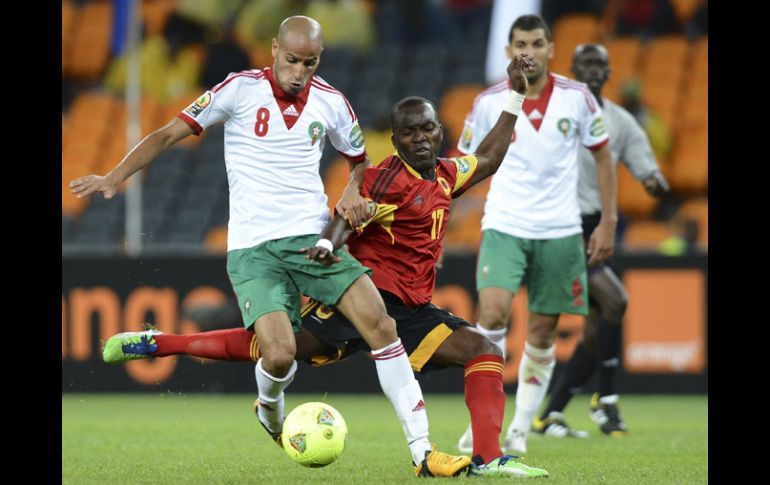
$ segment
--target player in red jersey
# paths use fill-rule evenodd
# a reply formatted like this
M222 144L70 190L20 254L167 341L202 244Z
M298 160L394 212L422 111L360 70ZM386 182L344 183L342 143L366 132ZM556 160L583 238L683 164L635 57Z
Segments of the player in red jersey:
M450 159L437 157L444 134L434 104L423 98L411 97L401 100L391 110L392 141L397 153L365 171L361 192L370 203L367 221L355 232L346 218L336 215L323 231L318 246L303 249L309 259L328 265L337 263L346 240L353 256L373 271L372 278L385 302L388 314L396 321L398 333L414 372L426 372L435 368L464 367L465 396L475 437L471 473L484 476L548 476L545 470L529 467L502 454L499 444L505 401L502 382L503 358L497 346L476 331L473 325L430 303L436 275L436 263L440 254L452 200L496 171L507 151L517 116L528 84L522 70L531 65L531 58L515 57L508 67L513 92L497 123L474 154ZM339 312L312 299L302 310L303 329L296 334L297 358L318 366L336 362L356 352L371 350L353 325ZM256 337L244 329L231 329L180 336L164 334L152 335L155 349L140 358L182 354L228 360L255 360L259 353Z

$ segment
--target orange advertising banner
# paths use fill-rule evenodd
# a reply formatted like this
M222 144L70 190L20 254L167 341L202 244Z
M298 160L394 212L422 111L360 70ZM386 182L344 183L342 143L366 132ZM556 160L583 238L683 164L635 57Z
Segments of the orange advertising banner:
M623 278L629 295L629 302L623 329L624 341L623 362L625 370L630 373L701 373L705 368L706 362L705 307L705 279L702 271L687 269L636 269L626 271Z

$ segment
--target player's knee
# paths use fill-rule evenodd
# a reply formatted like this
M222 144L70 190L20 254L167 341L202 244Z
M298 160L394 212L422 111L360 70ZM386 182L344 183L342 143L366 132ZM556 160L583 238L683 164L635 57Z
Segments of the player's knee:
M385 341L389 343L393 342L397 339L396 324L392 318L386 314L385 314L376 318L375 324L372 330L376 337L380 341Z
M480 311L479 322L481 325L490 330L496 330L506 328L510 316L508 307L497 304L483 306Z
M604 306L603 311L603 315L605 319L613 323L620 322L626 313L628 302L626 294L619 294L621 295L616 295L609 299Z
M277 377L282 377L288 373L295 360L295 352L292 346L278 346L268 349L261 349L263 362L262 364L263 368L271 374Z
M499 347L488 339L484 337L478 345L477 345L474 357L480 355L484 355L489 354L497 356L502 357L502 352Z
M547 348L554 344L555 338L555 329L549 325L541 323L532 323L529 327L527 340L536 347L541 348Z

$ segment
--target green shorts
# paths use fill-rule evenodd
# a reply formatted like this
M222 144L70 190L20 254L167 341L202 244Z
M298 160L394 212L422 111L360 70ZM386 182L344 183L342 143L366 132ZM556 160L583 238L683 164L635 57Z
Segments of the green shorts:
M249 329L260 316L271 312L282 311L287 313L296 333L301 329L300 304L300 294L304 294L328 306L335 306L346 289L362 275L371 273L370 269L363 266L347 252L347 247L337 249L334 254L340 257L341 261L328 267L306 259L304 254L296 252L301 248L316 245L319 235L302 235L267 241L254 247L229 251L227 255L227 270L242 314L244 326Z
M561 238L540 240L519 238L494 230L485 230L483 234L477 265L476 282L477 291L488 287L497 287L506 289L515 294L524 279L528 290L528 307L530 311L552 315L564 313L587 315L587 274L583 243L581 234Z

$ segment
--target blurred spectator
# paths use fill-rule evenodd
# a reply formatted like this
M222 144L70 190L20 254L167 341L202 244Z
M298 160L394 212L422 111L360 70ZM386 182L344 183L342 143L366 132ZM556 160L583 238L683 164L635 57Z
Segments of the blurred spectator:
M316 19L324 29L324 43L325 47L343 46L352 47L359 51L366 51L372 46L374 39L374 29L369 9L363 0L311 0L307 8L305 15Z
M604 11L607 0L542 0L541 10L543 19L550 25L554 25L555 21L560 17L567 14L586 13L600 17Z
M686 32L689 38L693 39L702 36L708 36L708 0L702 0L691 18L685 27Z
M208 54L200 76L201 84L204 88L209 89L222 81L230 72L237 72L260 66L251 66L249 55L235 42L233 31L229 28L225 26L221 40L216 41L208 46Z
M643 105L642 100L641 83L635 79L630 79L621 85L621 106L627 110L635 117L637 121L645 130L657 158L662 161L667 159L673 144L673 135L670 128L660 115Z
M163 36L151 36L144 39L140 44L141 86L142 94L152 96L162 102L172 100L193 90L198 88L202 62L206 52L203 46L204 35L202 26L196 22L173 13L169 18ZM110 64L104 78L104 86L108 89L120 92L124 91L126 78L126 52Z
M677 20L674 9L669 0L619 0L618 7L619 11L617 19L617 35L638 35L644 37L680 32L681 28Z
M232 21L238 11L246 2L246 0L178 0L179 4L176 10L179 14L187 18L194 20L208 28L216 29Z
M237 14L234 25L235 41L252 55L252 67L261 68L272 64L271 41L277 34L278 26L285 18L295 15L303 15L307 4L307 0L248 0Z
M469 42L487 43L485 33L489 27L492 0L397 0L399 1L378 2L377 9L380 43L388 43L394 41L404 45L440 43L459 48Z

